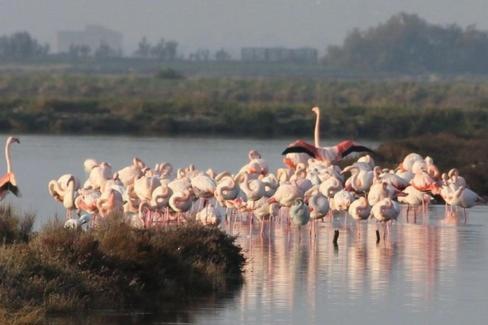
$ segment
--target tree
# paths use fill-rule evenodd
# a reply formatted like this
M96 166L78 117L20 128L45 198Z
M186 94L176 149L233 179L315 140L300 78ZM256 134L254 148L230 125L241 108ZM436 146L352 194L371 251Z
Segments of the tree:
M135 55L143 58L147 58L150 56L151 52L151 45L147 40L145 36L144 36L140 42L138 44L138 48L135 53Z
M83 58L87 58L89 57L91 52L91 48L87 45L81 45L79 49L80 56Z
M219 49L215 54L215 60L218 61L227 61L231 60L231 55L223 49Z
M48 44L42 45L27 32L17 32L7 36L0 37L0 58L7 59L26 59L38 57L43 57L48 55L50 49Z
M197 61L209 61L210 57L210 51L207 49L199 49L195 52L190 54L190 60Z
M100 41L100 46L96 49L94 54L96 58L104 58L115 57L120 56L120 52L112 48L111 48L109 44L103 41L101 43Z
M172 61L176 59L177 57L177 51L178 43L175 41L169 41L167 42L166 43L165 49L166 51L166 59Z

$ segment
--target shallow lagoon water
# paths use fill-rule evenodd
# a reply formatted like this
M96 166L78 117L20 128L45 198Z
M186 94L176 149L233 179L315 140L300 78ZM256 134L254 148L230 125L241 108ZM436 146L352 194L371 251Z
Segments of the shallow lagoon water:
M54 324L76 323L97 324L184 323L207 324L307 324L319 323L406 324L460 323L485 324L488 317L488 207L477 207L471 210L467 225L456 219L444 220L443 207L432 207L428 218L419 218L415 224L408 223L403 215L393 228L391 239L376 245L375 240L375 224L362 225L362 236L358 239L352 230L342 229L337 249L331 243L333 228L329 223L318 223L317 236L310 238L307 228L300 231L279 225L274 227L271 238L259 236L257 228L252 238L248 236L248 227L244 225L233 230L248 259L245 274L245 284L220 297L210 297L185 306L170 306L164 303L159 313L98 311L86 314L50 318L47 322ZM34 212L38 214L37 227L56 214L63 216L64 210L50 198L47 192L47 181L69 172L83 178L82 161L88 157L111 162L116 170L129 164L133 155L139 156L152 166L157 162L169 161L177 168L194 162L201 169L210 168L236 170L246 161L248 149L254 148L260 151L269 162L272 169L280 166L280 152L291 139L264 140L250 139L136 138L126 137L20 136L22 143L13 147L14 167L23 196L19 199L10 197L9 201L21 210Z

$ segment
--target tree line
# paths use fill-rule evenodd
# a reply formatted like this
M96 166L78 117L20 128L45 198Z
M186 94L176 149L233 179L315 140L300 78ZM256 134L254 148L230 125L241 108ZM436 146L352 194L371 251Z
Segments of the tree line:
M477 29L474 25L463 28L455 24L445 25L432 24L415 14L400 13L393 16L385 22L364 30L355 29L347 35L342 45L329 46L322 60L323 66L340 71L404 74L421 74L432 73L455 74L488 74L488 32ZM42 44L27 32L18 32L13 34L0 37L0 60L20 60L36 58L56 58L73 59L122 57L123 53L111 48L108 44L101 42L98 48L93 49L85 45L72 45L67 53L52 54L48 44ZM215 61L222 62L232 60L231 54L223 49L212 51L205 49L199 49L185 56L181 52L177 41L162 38L154 43L144 37L140 41L137 48L129 57L162 61L166 62L187 60L200 62Z
M0 36L0 59L19 60L23 59L39 57L43 57L48 55L50 50L49 44L42 44L35 39L27 32L17 32L9 35Z
M81 44L72 44L66 53L51 53L49 43L42 44L37 40L28 32L22 31L8 35L0 36L0 60L14 61L44 58L84 59L91 58L106 58L123 57L123 53L117 49L111 48L108 43L101 41L98 47L92 49L90 46ZM144 36L138 44L138 48L130 56L137 58L148 59L156 59L162 61L188 60L195 61L228 61L232 59L230 53L222 49L213 52L207 49L199 49L189 54L186 59L178 50L179 43L173 40L166 40L163 38L153 44Z
M355 29L348 34L341 46L329 46L324 61L326 65L364 71L374 71L400 73L423 73L427 72L444 73L472 73L476 74L488 72L488 32L479 30L473 25L463 28L455 24L445 26L432 24L415 14L400 13L391 17L389 20L374 27L364 30Z

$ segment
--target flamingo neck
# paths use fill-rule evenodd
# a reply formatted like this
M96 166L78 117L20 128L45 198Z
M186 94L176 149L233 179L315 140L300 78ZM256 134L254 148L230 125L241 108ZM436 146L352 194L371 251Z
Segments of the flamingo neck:
M7 166L7 172L10 173L12 172L12 165L11 160L10 147L11 143L9 142L8 142L5 147L5 154Z
M316 148L320 147L320 114L319 110L316 114L315 128L314 131L314 142Z

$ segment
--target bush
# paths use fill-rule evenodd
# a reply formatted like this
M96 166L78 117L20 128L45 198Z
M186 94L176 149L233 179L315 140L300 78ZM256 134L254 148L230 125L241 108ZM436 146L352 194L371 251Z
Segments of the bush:
M184 75L179 72L173 69L169 68L161 68L157 74L157 78L161 79L176 80L184 79Z
M0 206L0 239L1 243L7 244L18 243L23 243L28 242L32 235L32 230L35 219L35 216L31 214L27 214L23 216L19 216L11 207L12 206Z
M115 217L104 222L98 228L85 232L64 229L59 223L49 224L27 243L7 245L0 248L0 318L2 309L10 313L28 312L44 313L78 311L91 308L108 308L112 309L133 307L156 308L164 301L184 301L213 292L221 292L242 282L242 270L245 261L240 248L234 244L234 239L216 228L192 224L161 229L135 230Z

